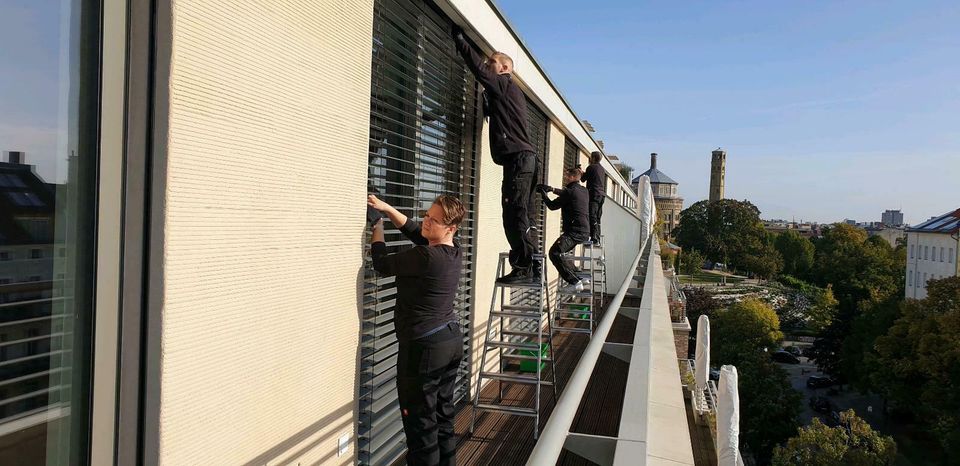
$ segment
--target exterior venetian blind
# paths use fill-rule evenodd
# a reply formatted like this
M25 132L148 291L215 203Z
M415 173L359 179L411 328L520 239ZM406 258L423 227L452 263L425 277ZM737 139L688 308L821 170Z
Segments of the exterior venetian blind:
M565 138L564 153L564 161L563 165L564 169L571 168L575 167L579 160L579 150L576 144L569 138Z
M469 336L475 223L476 138L479 133L477 113L478 86L456 53L450 34L450 21L419 0L376 0L374 7L369 170L369 188L411 218L418 220L439 194L457 195L469 210L458 234L464 257L462 276L455 306L464 333ZM397 343L393 322L396 292L394 277L380 277L371 269L369 257L365 267L360 371L358 435L358 464L388 464L396 459L405 448L395 386L396 375ZM465 358L456 383L455 396L458 403L465 400L469 392L469 358ZM391 253L413 246L387 221L386 242ZM465 354L469 354L469 338L463 338Z
M545 113L540 110L528 97L527 102L527 115L528 133L531 144L534 148L539 164L538 180L534 183L547 183L547 162L549 121ZM534 219L533 226L537 227L540 248L541 252L545 252L545 228L546 208L542 202L539 195L535 194L531 197L530 211Z

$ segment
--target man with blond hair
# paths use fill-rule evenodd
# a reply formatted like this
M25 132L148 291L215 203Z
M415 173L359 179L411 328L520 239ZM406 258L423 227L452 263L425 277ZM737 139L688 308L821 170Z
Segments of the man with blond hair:
M466 213L464 206L455 196L440 195L423 217L423 224L419 225L374 195L368 195L367 207L384 213L415 246L397 253L389 254L384 240L383 219L375 216L371 244L372 263L375 270L384 276L396 276L396 307L394 319L398 343L397 388L403 426L408 448L407 461L410 465L454 465L456 458L456 440L454 436L454 392L456 376L463 357L463 333L453 308L462 271L462 251L454 236Z
M501 188L502 217L505 234L511 248L509 258L512 269L508 275L498 278L498 282L509 284L536 282L540 280L540 265L533 260L533 255L538 252L536 236L531 228L530 204L539 174L539 161L530 142L527 126L527 104L524 94L512 78L513 60L503 52L496 52L487 57L465 38L462 29L454 25L453 34L459 53L484 89L484 114L490 119L489 130L490 147L493 160L496 164L503 166L503 178Z

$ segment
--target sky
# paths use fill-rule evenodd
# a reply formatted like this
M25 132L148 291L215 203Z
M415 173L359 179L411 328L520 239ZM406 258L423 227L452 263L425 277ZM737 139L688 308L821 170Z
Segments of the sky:
M748 199L760 208L762 217L830 222L842 220L877 221L885 209L903 209L906 222L914 224L960 207L960 1L689 1L679 2L532 0L495 1L579 117L591 121L608 154L615 154L640 173L649 168L649 153L658 152L658 168L678 182L685 207L708 196L711 151L719 147L727 151L726 198Z

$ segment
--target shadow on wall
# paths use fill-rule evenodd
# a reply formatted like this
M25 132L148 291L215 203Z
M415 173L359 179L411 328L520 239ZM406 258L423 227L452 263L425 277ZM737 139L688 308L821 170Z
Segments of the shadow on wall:
M339 437L342 433L348 430L352 433L349 456L344 457L343 460L351 459L350 463L356 463L358 434L357 430L359 410L360 369L361 365L363 328L363 289L365 268L362 264L356 275L356 311L358 326L358 343L356 348L353 399L350 403L345 404L288 438L246 462L243 466L251 466L301 464L298 459L319 448L328 452L310 464L318 465L326 463L337 456ZM366 229L360 233L359 254L365 254L364 248L368 239ZM351 420L333 424L348 413L352 413ZM319 431L329 431L319 438L313 438ZM322 396L323 387L316 387L317 396Z

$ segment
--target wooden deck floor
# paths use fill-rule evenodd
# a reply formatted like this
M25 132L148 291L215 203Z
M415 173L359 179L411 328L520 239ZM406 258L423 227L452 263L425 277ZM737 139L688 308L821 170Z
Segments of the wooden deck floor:
M467 402L456 415L455 427L458 438L457 465L524 465L534 446L532 417L514 416L484 411L478 415L474 434L469 433L473 407ZM609 436L617 436L626 383L628 364L611 356L601 353L571 430L575 432ZM561 333L556 337L558 394L562 392L564 386L576 366L589 339L586 335ZM617 315L607 341L628 343L633 341L636 322L622 315ZM532 406L535 389L529 386L505 384L504 400L510 404ZM556 402L548 386L541 398L541 432ZM591 465L592 463L574 454L564 451L557 464L566 465ZM491 382L481 391L481 399L488 400L495 398L498 390L496 382ZM402 457L394 464L401 465L405 462Z
M689 399L685 403L688 425L694 457L694 462L696 466L717 466L717 457L713 441L709 427L698 425Z

